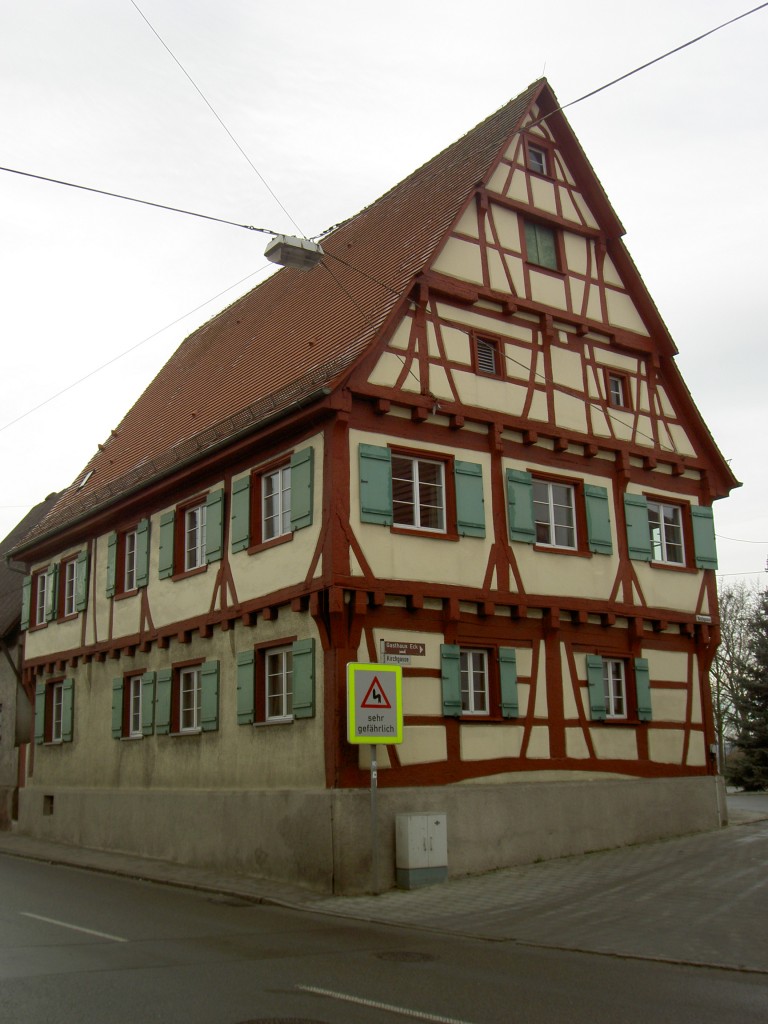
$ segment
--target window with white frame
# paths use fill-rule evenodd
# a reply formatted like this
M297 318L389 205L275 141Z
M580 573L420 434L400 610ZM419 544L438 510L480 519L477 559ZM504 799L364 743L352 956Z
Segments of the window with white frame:
M426 531L446 532L445 476L443 462L417 457L393 454L391 459L392 477L392 508L394 524Z
M128 705L128 735L132 737L142 736L142 675L135 675L130 677L126 680Z
M63 563L63 616L70 616L76 614L77 572L77 561L74 559L70 559Z
M488 682L488 659L486 650L462 648L460 652L461 706L462 713L470 715L487 715L489 711Z
M133 529L126 532L123 537L123 592L128 593L136 589L137 585L137 530Z
M63 740L63 682L56 682L50 688L50 737L49 741L52 743L61 743Z
M265 689L266 703L266 721L291 718L293 710L293 655L291 646L281 647L265 651L264 660Z
M529 144L527 148L528 158L528 168L537 173L544 175L548 174L547 167L547 155L545 150L541 147Z
M605 698L606 718L627 718L626 691L626 675L625 662L621 659L604 658L603 663L603 682Z
M267 541L291 533L291 467L287 464L263 474L261 478L261 505L262 541Z
M202 698L202 683L200 666L179 669L178 684L179 732L194 732L199 731L201 724Z
M187 571L206 565L206 505L203 503L186 510L184 514L184 569Z
M45 624L46 620L46 610L48 583L48 578L47 569L33 574L32 578L33 594L32 606L33 610L33 617L32 624L35 626L41 626Z
M685 565L685 559L682 518L682 511L680 506L649 500L647 506L652 560L677 565Z
M627 393L627 383L625 378L621 374L610 373L608 376L608 395L610 405L619 408L625 408L629 405Z
M573 550L577 548L575 497L574 487L569 484L533 479L533 503L536 539L536 544Z

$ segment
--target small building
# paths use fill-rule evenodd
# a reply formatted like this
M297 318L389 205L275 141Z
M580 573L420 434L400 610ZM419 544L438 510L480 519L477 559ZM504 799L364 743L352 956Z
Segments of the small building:
M13 552L30 569L24 588L25 682L36 694L34 772L20 795L19 828L33 835L296 882L327 892L358 892L370 886L369 751L346 740L345 673L348 662L377 662L394 650L403 660L404 742L379 747L379 887L393 884L396 814L438 811L446 815L450 875L716 827L722 818L707 674L718 638L712 503L737 486L676 368L675 346L624 245L624 230L546 81L540 80L322 240L323 261L311 270L282 269L188 337L44 520Z

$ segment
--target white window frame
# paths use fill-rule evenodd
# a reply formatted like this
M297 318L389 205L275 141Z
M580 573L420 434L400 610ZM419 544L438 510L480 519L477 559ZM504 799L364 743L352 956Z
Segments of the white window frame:
M51 700L50 704L51 714L50 743L63 743L63 682L58 682L51 685Z
M184 570L189 571L206 565L206 506L204 502L193 507L186 509L184 513Z
M540 146L530 143L528 145L528 169L536 173L543 175L548 175L547 160L548 155L546 149ZM536 157L540 157L540 166L538 166Z
M460 670L462 714L469 715L488 716L490 703L489 691L488 653L485 649L465 648L460 648Z
M39 572L34 575L35 589L34 626L43 626L46 622L46 614L47 592L49 580L47 571Z
M683 510L679 505L657 501L648 500L647 505L652 561L674 565L684 566L686 557L683 524ZM679 557L676 558L675 549L679 549ZM667 520L667 515L671 515L672 521Z
M128 705L128 736L134 738L142 736L142 675L134 675L127 678L126 682Z
M564 550L578 550L578 540L575 487L571 483L550 480L533 479L533 496L534 516L537 545ZM561 488L569 500L565 502L555 499L554 488ZM562 508L570 511L570 522L563 520L563 516L559 512ZM570 534L571 539L566 541L563 536L563 530ZM544 488L545 494L541 495Z
M77 576L77 558L67 560L64 564L63 603L62 616L67 617L76 614Z
M440 460L392 453L393 522L395 526L410 528L431 533L447 533L447 515L446 498L445 463ZM438 483L421 478L426 475L426 467L435 467L438 471ZM411 468L411 479L398 475L397 464L409 464ZM425 510L434 509L437 525L432 525L426 522ZM428 496L437 499L430 502L425 501ZM435 494L429 493L432 487ZM407 497L399 496L407 493Z
M623 659L603 658L603 678L606 712L606 717L613 719L627 719L627 711L626 664Z
M261 503L261 527L262 541L272 540L291 533L291 468L289 463L266 472L262 474L260 479Z
M178 696L179 700L178 713L179 733L186 733L199 732L201 727L202 699L202 673L200 665L180 669L178 677Z
M292 700L293 696L293 659L292 646L267 649L264 654L265 721L270 722L291 720L293 716Z
M137 575L137 545L138 533L136 529L126 531L124 535L123 585L123 592L127 593L137 589L136 579Z
M626 392L626 382L624 377L613 373L608 373L608 379L609 397L611 405L618 408L626 408L628 404Z

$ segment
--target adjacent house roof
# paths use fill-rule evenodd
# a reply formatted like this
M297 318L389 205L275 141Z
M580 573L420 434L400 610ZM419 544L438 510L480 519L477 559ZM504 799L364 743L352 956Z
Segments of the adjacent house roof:
M583 179L580 183L608 236L618 240L624 231L546 82L542 78L366 208L328 234L322 242L327 258L312 271L280 270L193 333L181 345L49 514L18 550L31 547L33 541L109 505L145 482L158 478L228 439L332 388L361 355L406 295L479 183L486 180L534 101L551 117L550 123L568 148L569 166ZM674 346L638 275L646 310L666 354L674 354Z
M4 638L19 625L21 617L21 598L23 575L9 567L6 557L34 527L38 525L52 509L60 495L55 492L46 497L44 501L33 507L8 535L0 543L0 639Z

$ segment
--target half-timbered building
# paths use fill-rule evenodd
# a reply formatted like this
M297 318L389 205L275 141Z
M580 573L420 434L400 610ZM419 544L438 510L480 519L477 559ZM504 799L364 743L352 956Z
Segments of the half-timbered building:
M313 270L282 269L187 338L43 522L14 552L28 567L23 616L27 629L25 681L37 704L33 757L20 804L20 828L69 842L221 867L348 892L370 885L369 751L346 741L345 666L394 654L403 662L403 744L379 747L379 886L394 879L394 816L400 812L443 812L447 815L449 872L457 874L716 826L723 820L707 676L718 635L712 503L736 486L675 365L676 348L622 241L622 227L547 82L542 79L321 241L325 258Z

